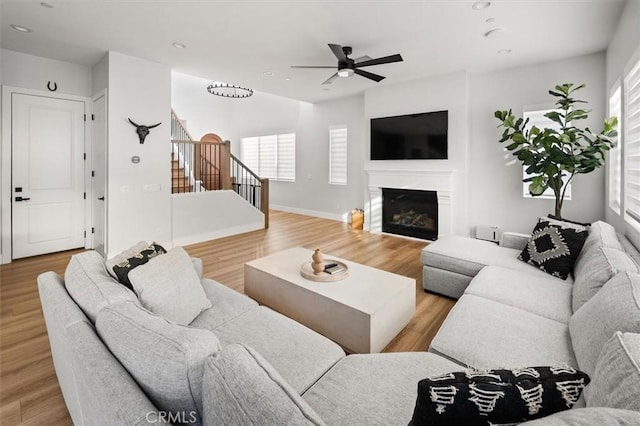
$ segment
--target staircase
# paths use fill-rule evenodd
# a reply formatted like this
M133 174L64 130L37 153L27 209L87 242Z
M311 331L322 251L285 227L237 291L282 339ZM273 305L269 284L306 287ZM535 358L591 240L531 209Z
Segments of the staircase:
M190 184L190 180L189 176L185 174L185 168L180 166L180 161L176 159L176 155L172 152L171 164L172 176L172 193L178 193L193 192L193 185Z
M200 141L195 141L183 125L174 111L172 110L171 130L172 134L172 155L171 159L172 181L172 193L203 192L221 190L233 190L265 215L265 228L268 228L269 206L269 180L261 178L252 171L230 152L230 141L224 141L217 135L210 133L203 136Z

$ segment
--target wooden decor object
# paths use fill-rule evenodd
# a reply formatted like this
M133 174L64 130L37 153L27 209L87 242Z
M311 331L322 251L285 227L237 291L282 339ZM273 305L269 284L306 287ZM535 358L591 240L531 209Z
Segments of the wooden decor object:
M319 275L323 273L324 271L324 261L323 263L324 258L322 254L319 250L320 249L316 249L313 254L312 257L312 268L315 275Z

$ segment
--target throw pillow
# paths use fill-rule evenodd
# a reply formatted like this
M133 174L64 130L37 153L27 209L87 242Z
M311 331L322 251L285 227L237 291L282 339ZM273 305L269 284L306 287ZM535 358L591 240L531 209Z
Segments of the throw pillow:
M518 258L523 261L537 267L542 270L554 276L562 279L566 279L573 269L574 264L587 237L588 231L580 231L570 228L564 228L557 225L553 225L546 221L542 221L537 223L527 244Z
M318 415L262 356L249 347L239 344L231 344L218 353L208 358L206 362L202 387L202 400L204 425L250 425L325 425Z
M543 217L539 218L539 222L542 221L546 221L551 224L560 226L564 228L571 228L575 229L579 231L589 230L591 223L583 223L562 218L559 218L553 215L549 214L547 217Z
M146 263L153 258L162 254L166 253L166 251L162 246L152 243L138 252L125 259L113 266L113 270L120 283L133 290L133 288L129 278L129 273L135 268Z
M633 410L640 412L640 334L634 333L622 333L618 331L607 342L603 348L596 364L592 382L585 392L585 399L588 407L608 407Z
M137 267L129 272L129 278L142 305L154 313L182 325L188 325L204 310L212 307L211 301L207 297L189 256L183 248L177 247L163 255L154 257L145 264Z
M583 372L567 367L527 367L522 369L455 372L421 380L418 384L418 396L413 416L410 425L480 425L517 423L542 417L571 408L578 400L584 387L589 383L589 377Z
M123 251L111 258L106 260L105 264L109 273L112 277L118 279L114 271L113 272L113 267L118 264L147 248L150 244L145 241L141 241L133 246Z
M220 343L215 334L208 330L180 326L150 312L142 307L131 302L124 302L108 306L99 312L96 321L96 331L111 352L126 369L144 392L159 410L170 413L177 419L182 419L187 423L201 424L202 396L202 381L207 358L221 350ZM121 398L125 399L130 396L122 393ZM116 399L110 403L117 403Z

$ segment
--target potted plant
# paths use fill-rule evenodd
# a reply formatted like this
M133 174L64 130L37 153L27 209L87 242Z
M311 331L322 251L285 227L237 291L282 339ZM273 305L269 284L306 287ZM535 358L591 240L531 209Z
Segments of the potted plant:
M532 196L540 196L550 187L555 195L555 216L560 219L566 188L576 174L589 173L604 165L606 151L615 146L618 117L605 118L604 129L598 134L594 134L587 128L581 129L572 123L587 118L590 111L574 107L578 104L587 102L573 98L573 93L586 86L582 84L575 86L571 83L554 86L556 87L548 93L557 98L557 109L545 114L545 116L559 125L561 130L547 129L527 126L529 119L517 118L510 111L496 111L494 115L501 123L498 127L504 127L500 143L510 141L506 148L521 161L530 177L522 180L529 183L529 191Z

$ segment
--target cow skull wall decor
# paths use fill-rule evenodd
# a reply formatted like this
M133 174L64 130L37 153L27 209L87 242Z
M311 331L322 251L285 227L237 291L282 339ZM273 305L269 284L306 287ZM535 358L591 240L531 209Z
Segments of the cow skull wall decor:
M154 125L149 126L143 125L139 125L134 122L129 118L130 119L128 119L131 124L136 127L136 131L139 137L140 144L143 144L147 135L150 133L150 129L154 128L160 125L162 123L161 122Z

